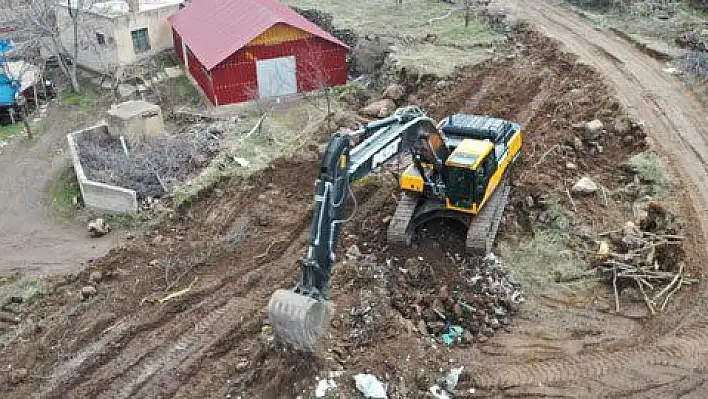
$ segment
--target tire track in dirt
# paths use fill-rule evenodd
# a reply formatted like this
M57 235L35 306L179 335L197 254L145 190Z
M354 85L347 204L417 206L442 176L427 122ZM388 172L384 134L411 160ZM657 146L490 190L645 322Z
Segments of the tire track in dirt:
M258 342L259 338L249 330L260 329L261 320L254 315L250 328L236 329L234 334L227 337L233 341L237 339L238 344L232 344L228 350L212 355L208 359L187 372L180 372L192 366L182 364L178 369L182 381L178 384L172 384L172 389L164 389L168 384L164 381L156 381L156 385L162 388L160 393L170 396L190 398L199 396L214 390L214 381L221 381L226 386L226 380L233 377L235 365L244 359L244 354L249 352L248 348L261 346ZM265 269L278 271L269 274L268 278L274 284L280 284L296 276L299 270L297 266L293 267L296 263L297 255L306 247L309 234L310 213L308 212L302 225L298 228L293 230L294 238L288 241L288 246L261 267ZM359 208L358 213L353 217L362 217L362 213L369 204L379 204L384 203L390 194L384 190L373 191L369 190L364 193L356 193ZM248 293L256 308L265 315L270 294L274 291L273 285L266 282ZM258 362L258 357L264 356L263 353L258 352L246 357L251 365ZM283 371L282 378L288 378L287 372ZM175 374L164 374L168 379ZM338 263L338 267L344 266Z
M274 231L281 234L264 237L243 248L231 259L237 267L229 274L173 302L167 304L175 309L187 305L187 309L175 312L160 308L156 316L143 311L120 322L97 340L89 344L71 360L59 365L46 388L40 394L44 397L53 397L66 395L74 397L96 397L108 394L112 397L153 396L163 388L153 381L174 378L170 373L185 363L194 364L200 360L210 348L217 344L226 336L242 327L244 319L260 320L257 314L265 304L256 305L242 296L259 287L259 282L268 274L263 272L268 266L264 257L260 263L252 261L248 254L269 252L267 258L283 256L292 245L301 250L304 241L301 236L309 221L308 207L303 204L299 207L295 204L296 210L284 217ZM259 201L253 201L247 209L239 209L241 215L257 214L259 210ZM218 229L228 228L228 222L220 217ZM281 250L272 244L279 241L287 243ZM248 268L246 273L239 273L238 267ZM236 223L241 223L243 218L237 218ZM206 317L199 319L203 313Z
M657 344L647 348L640 348L619 352L602 352L583 355L572 358L541 361L523 364L497 367L493 370L486 370L473 374L471 378L474 386L487 389L502 389L510 387L544 385L562 382L572 382L605 375L615 370L626 369L640 369L645 366L653 365L677 367L683 369L691 369L700 365L701 355L708 353L708 348L704 345L708 340L708 320L701 320L687 326L676 333L662 338Z

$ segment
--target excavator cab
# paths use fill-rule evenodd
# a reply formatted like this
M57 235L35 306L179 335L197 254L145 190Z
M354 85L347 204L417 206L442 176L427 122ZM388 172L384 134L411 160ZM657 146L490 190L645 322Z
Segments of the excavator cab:
M464 139L455 149L445 163L448 171L447 197L446 204L448 208L459 212L476 214L484 203L487 191L493 191L493 187L489 190L490 177L494 175L496 164L493 154L493 145L488 141Z

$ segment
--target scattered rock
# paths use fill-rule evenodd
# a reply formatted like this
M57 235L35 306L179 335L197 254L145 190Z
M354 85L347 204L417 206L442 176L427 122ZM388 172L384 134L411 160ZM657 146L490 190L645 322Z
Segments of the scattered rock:
M243 359L237 363L235 367L236 371L242 371L246 369L249 365L249 361L247 359Z
M377 378L377 377L371 374L356 374L354 378L357 390L363 394L365 398L387 399L386 390L381 382Z
M592 194L598 191L599 187L593 180L588 177L583 177L572 187L571 191L576 194L581 194L585 195L588 194Z
M363 116L375 118L383 118L389 116L396 109L396 105L394 101L388 98L384 98L373 102L364 107L359 110L359 114Z
M601 120L596 119L586 123L585 126L586 136L591 139L598 139L603 132L604 126Z
M159 265L160 263L161 262L157 259L153 259L149 261L148 265L152 267L155 267Z
M347 250L346 254L347 258L352 259L357 259L361 257L362 255L357 245L353 243Z
M121 99L125 99L131 97L136 91L137 90L135 86L123 83L118 85L117 90L118 94Z
M461 367L451 369L449 373L445 376L445 386L448 391L454 391L457 386L460 376L465 366L459 366Z
M18 324L22 321L21 320L20 318L10 313L6 312L0 311L0 322L4 322L14 324Z
M422 319L420 319L418 323L417 328L420 333L425 336L429 335L429 334L425 321Z
M405 90L403 86L399 84L392 84L387 87L383 93L383 98L392 100L396 102L401 101L405 96Z
M18 384L25 380L27 378L28 374L28 370L25 368L18 368L16 369L12 369L10 372L10 382L13 384Z
M337 388L337 385L335 381L331 379L323 379L319 380L317 386L315 390L315 396L318 398L324 398L326 395L328 390Z
M97 289L93 286L86 286L81 289L81 294L83 299L86 299L97 294Z
M134 234L129 232L126 236L126 239L128 240L132 240L136 237L135 236Z
M103 276L101 272L99 271L94 271L90 273L89 278L89 282L95 283L99 283L102 280Z
M614 127L614 132L619 136L624 136L631 133L632 128L632 124L630 119L626 117L620 117L615 120Z
M573 148L578 152L582 152L584 149L584 145L581 139L580 138L576 136L573 140Z
M577 165L574 163L569 161L567 162L566 163L566 169L569 170L577 170Z
M610 247L608 242L604 240L602 240L601 242L600 240L599 248L597 253L598 257L604 258L610 254Z
M111 229L109 225L101 218L96 218L98 219L93 220L88 223L87 228L88 232L90 233L92 237L99 237L104 235L108 233Z
M182 68L178 66L173 66L175 67L168 67L164 69L164 73L167 77L171 79L180 77L184 75Z

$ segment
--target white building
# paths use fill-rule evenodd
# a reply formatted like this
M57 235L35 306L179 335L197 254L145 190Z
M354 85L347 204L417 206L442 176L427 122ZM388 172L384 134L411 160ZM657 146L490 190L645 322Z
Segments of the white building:
M56 9L56 21L60 31L61 41L70 52L73 48L74 38L72 19L69 11L75 12L77 1L83 9L77 14L79 46L78 64L88 69L103 72L113 72L118 67L134 64L172 47L173 43L171 27L167 22L167 17L179 9L183 0L111 0L91 3L87 0L69 0L73 8L69 8L67 2L58 2Z

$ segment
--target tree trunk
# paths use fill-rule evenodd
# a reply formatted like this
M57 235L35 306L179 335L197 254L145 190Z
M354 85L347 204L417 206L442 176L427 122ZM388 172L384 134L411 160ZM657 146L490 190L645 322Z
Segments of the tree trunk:
M77 65L79 45L78 40L78 15L72 19L73 27L73 55L70 73L70 78L73 92L78 93L80 89L79 83L77 77Z
M25 109L23 112L23 123L27 133L29 139L33 139L33 134L29 123L27 119L28 119L28 115Z
M465 6L465 16L464 14L465 25L466 29L469 25L470 17L470 2L471 1L467 0Z

